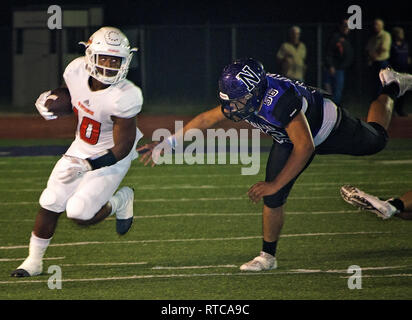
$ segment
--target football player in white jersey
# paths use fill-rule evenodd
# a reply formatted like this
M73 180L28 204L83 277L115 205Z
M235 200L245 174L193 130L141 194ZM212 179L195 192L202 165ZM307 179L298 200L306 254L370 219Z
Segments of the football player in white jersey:
M131 161L137 158L136 145L142 134L136 126L136 115L140 112L143 101L141 89L125 78L133 55L137 48L130 48L128 39L119 29L111 27L103 27L93 34L85 45L86 49L85 56L73 60L66 68L63 76L69 93L74 112L77 116L78 122L75 139L67 151L56 164L49 178L47 185L39 199L40 207L30 239L29 255L25 260L11 275L17 277L35 276L41 274L43 256L55 231L60 214L66 211L67 217L82 225L90 225L95 224L112 215L116 214L116 230L121 236L128 231L133 221L133 209L134 191L129 187L123 187L115 193L131 165ZM58 117L45 107L46 101L52 97L49 91L41 94L36 102L36 106L40 114L48 121Z

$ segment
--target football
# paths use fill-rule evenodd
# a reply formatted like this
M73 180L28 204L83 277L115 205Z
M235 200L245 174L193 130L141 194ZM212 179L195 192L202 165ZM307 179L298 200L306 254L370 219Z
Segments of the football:
M49 111L54 113L57 116L62 116L70 114L73 112L72 108L70 92L67 88L58 88L53 90L52 90L50 95L47 100L46 99L45 105Z

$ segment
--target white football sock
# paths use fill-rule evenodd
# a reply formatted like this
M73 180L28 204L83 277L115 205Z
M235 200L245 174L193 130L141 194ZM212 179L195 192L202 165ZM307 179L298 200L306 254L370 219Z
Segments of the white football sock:
M116 195L112 196L110 200L109 201L109 202L111 206L111 212L109 216L110 216L114 215L117 210L119 205L119 201L117 197L115 196Z
M40 238L38 237L32 232L30 240L29 251L29 259L38 260L42 260L47 248L49 245L52 238L46 239Z

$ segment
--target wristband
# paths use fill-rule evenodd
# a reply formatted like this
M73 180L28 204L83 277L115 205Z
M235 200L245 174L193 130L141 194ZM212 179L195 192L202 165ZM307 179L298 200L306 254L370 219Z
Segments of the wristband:
M170 135L172 136L169 136L166 140L170 145L173 150L176 148L177 144L177 143L175 135Z
M101 168L101 167L110 166L116 163L117 159L116 158L111 150L108 150L104 151L103 156L101 152L95 156L88 158L87 160L90 164L92 168L92 170L95 170Z

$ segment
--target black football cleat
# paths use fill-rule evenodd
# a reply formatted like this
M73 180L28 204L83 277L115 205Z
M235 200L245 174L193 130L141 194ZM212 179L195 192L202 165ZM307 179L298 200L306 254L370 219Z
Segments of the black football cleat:
M15 270L11 273L11 277L30 277L30 275L26 270L22 269L17 269Z
M119 235L123 235L127 233L131 227L131 226L133 222L133 217L126 219L116 219L116 231Z
M116 230L119 235L123 235L128 232L133 222L133 212L134 190L129 187L122 187L115 195L120 204L116 212Z

